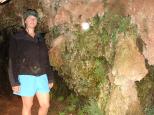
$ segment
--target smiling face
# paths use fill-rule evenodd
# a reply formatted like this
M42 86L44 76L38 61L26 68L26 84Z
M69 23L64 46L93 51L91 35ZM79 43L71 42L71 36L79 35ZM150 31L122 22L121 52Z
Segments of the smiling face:
M27 17L25 21L26 27L26 28L30 28L34 29L36 27L37 23L37 18L34 16L31 15Z

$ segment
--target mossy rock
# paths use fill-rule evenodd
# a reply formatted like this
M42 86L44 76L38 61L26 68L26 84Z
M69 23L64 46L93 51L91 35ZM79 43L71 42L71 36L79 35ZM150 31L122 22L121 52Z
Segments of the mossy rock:
M130 17L125 17L117 15L111 15L107 13L102 17L96 16L94 18L90 19L88 23L90 24L90 29L86 31L83 31L80 26L80 25L75 24L70 26L70 25L66 26L67 24L62 26L61 24L60 27L56 26L51 29L52 38L56 37L59 35L63 34L65 37L65 43L62 44L59 50L60 50L60 56L62 60L63 64L59 65L54 63L55 68L57 69L62 76L64 76L63 78L70 88L74 90L77 94L84 96L97 96L99 93L99 87L101 83L104 83L108 81L108 76L107 78L108 70L112 68L115 52L115 46L117 42L119 33L122 33L127 36L129 35L133 35L137 36L136 27L132 24L130 22Z

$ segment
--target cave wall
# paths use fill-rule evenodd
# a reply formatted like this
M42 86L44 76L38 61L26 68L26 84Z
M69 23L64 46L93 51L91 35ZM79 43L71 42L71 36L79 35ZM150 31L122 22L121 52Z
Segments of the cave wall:
M2 17L0 20L0 30L15 25L23 25L22 16L23 11L28 8L34 8L39 12L40 18L37 30L47 32L46 37L46 41L49 49L50 62L58 72L62 76L68 87L76 92L77 95L87 97L97 97L97 102L100 109L108 115L131 115L144 114L143 109L144 111L146 101L140 102L143 98L138 99L138 95L142 95L142 91L136 89L136 81L140 82L143 79L148 79L148 70L152 71L147 66L154 64L154 56L153 52L154 48L153 31L152 27L154 23L153 20L154 16L153 13L154 7L153 9L154 2L151 0L100 0L21 0L11 0L10 2L4 5L0 5L0 14ZM85 22L91 27L87 30L84 30L82 23ZM142 89L148 80L144 80L145 82L137 86ZM139 39L140 44L137 43ZM144 61L147 60L147 63Z

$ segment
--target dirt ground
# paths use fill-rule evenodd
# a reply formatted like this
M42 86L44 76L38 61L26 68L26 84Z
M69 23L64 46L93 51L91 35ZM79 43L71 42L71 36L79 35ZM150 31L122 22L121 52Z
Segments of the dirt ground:
M2 94L0 94L0 115L21 115L22 103L21 98L19 96L11 95L7 96L9 95L5 95L4 93ZM48 115L59 115L59 113L61 110L62 112L65 106L64 105L64 103L54 100L51 100L51 104ZM34 100L34 104L32 108L32 115L37 115L37 112L39 108L39 105L37 100L35 96Z

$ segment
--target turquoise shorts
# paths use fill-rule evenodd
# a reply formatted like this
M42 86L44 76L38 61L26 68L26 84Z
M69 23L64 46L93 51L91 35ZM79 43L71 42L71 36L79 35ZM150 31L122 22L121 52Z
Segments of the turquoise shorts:
M14 93L14 94L22 96L34 96L37 92L44 93L49 93L50 90L48 85L48 81L47 74L44 74L39 76L27 75L20 75L19 74L18 79L20 83L20 89L18 93Z

